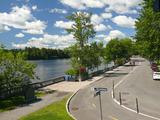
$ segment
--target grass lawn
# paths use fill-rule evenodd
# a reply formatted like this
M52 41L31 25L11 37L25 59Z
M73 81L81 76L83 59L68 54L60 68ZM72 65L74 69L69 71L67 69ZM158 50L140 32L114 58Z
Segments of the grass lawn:
M68 97L65 98L60 101L56 102L55 102L39 110L28 115L21 118L20 120L74 120L67 114L66 109L66 105L65 107Z

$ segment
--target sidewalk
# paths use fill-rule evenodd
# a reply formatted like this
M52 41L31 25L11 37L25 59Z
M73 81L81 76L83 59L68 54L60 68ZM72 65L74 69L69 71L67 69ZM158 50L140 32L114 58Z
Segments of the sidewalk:
M99 75L101 76L92 77L94 78L85 81L79 82L74 82L68 81L60 82L56 84L51 85L43 88L45 91L45 89L48 90L49 89L50 90L54 90L66 92L74 92L78 91L78 90L83 88L88 85L104 77L102 76L104 75Z

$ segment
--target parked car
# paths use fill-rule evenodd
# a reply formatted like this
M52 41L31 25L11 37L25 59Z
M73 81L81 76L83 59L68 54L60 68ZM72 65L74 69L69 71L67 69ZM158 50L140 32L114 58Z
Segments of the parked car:
M158 67L156 63L151 63L151 69L155 72L159 71L158 70Z
M160 80L160 72L153 72L153 80Z

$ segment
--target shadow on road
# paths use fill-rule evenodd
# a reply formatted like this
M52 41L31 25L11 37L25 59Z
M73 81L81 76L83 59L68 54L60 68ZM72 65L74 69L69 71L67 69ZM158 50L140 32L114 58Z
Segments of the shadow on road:
M104 77L117 77L127 75L129 73L106 73L105 72Z

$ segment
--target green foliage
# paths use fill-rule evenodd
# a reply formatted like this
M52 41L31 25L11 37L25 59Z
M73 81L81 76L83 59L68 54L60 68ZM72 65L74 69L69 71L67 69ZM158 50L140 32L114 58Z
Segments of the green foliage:
M153 9L153 0L146 0L148 1L144 1L142 5L142 10L140 12L140 16L136 22L136 35L137 43L142 50L140 51L141 55L142 55L147 58L151 60L157 60L158 62L160 55L159 57L160 49L160 12L154 12Z
M12 52L7 52L3 49L1 47L0 52L0 92L9 90L10 89L17 87L22 87L20 86L26 85L30 83L30 79L33 79L34 77L34 71L35 65L27 62L27 61L24 60L24 54L22 53L13 54Z
M70 56L69 57L69 53L68 49L61 50L59 49L54 49L40 48L42 49L33 47L31 48L25 48L24 50L18 49L7 50L9 51L7 52L12 52L13 54L22 53L24 54L25 59L30 60L43 60L41 59L46 60L61 58L69 58Z
M63 99L63 100L53 103L52 104L47 106L48 107L45 107L35 112L21 118L20 120L73 120L68 114L66 111L66 107L65 106L68 98L69 97Z
M73 76L78 75L78 70L72 69L67 69L69 70L65 71L65 74Z
M106 46L104 53L104 58L106 62L109 62L114 61L115 64L120 65L121 65L133 55L134 51L133 48L134 50L133 43L134 45L133 40L132 42L129 38L119 39L115 38L117 39L112 39Z
M71 15L67 17L70 20L75 22L72 27L73 28L67 29L68 34L69 33L72 33L73 34L75 39L76 39L78 44L81 47L79 48L83 48L84 45L88 43L88 40L89 38L93 38L95 36L95 32L93 28L93 24L91 24L91 19L90 21L91 16L92 15L84 12L76 12Z
M67 32L73 34L75 39L76 39L77 43L69 48L71 56L71 64L73 68L74 69L79 71L82 66L86 68L87 70L92 69L95 67L96 67L101 64L101 59L100 61L101 52L100 54L102 47L103 49L103 44L99 43L101 44L93 43L89 44L88 41L89 39L94 37L95 36L95 32L93 26L93 24L91 24L91 19L90 21L91 16L92 15L84 12L77 12L67 17L69 20L74 21L74 22L73 26L69 29L67 29ZM84 72L85 76L84 74L85 77L87 73L85 74ZM81 74L83 73L78 73Z

